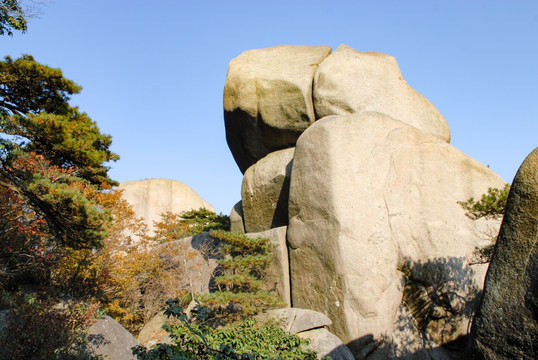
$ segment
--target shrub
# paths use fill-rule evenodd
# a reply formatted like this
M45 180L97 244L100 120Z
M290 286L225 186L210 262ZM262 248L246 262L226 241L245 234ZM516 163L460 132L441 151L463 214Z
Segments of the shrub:
M265 238L252 239L242 234L223 231L211 231L210 236L224 243L221 249L222 259L218 261L221 268L221 274L214 279L218 291L208 294L201 294L197 296L208 306L213 307L215 311L219 311L226 316L231 315L239 317L256 313L264 309L279 307L284 305L278 298L276 294L261 289L268 267L272 260L272 247L269 239ZM227 308L233 311L223 311Z
M510 189L510 185L507 183L503 189L495 188L489 188L487 192L481 196L480 200L476 200L472 197L465 202L461 201L457 203L466 211L466 216L473 220L477 220L482 218L489 219L495 219L499 220L503 217L507 199ZM490 244L480 248L476 246L473 256L472 264L489 263L491 260L497 239L497 236L489 236L491 242Z
M133 352L139 360L164 359L234 360L249 359L313 360L318 358L316 353L305 348L308 342L295 335L291 335L274 325L268 324L261 325L252 319L246 319L239 323L222 328L213 328L205 324L210 313L209 309L199 305L194 308L195 315L190 319L180 306L178 300L168 299L165 315L174 317L180 320L180 323L166 327L174 344L173 345L159 344L149 350L142 346L134 348Z
M495 188L489 188L486 194L483 194L480 200L476 200L472 197L466 201L457 202L461 207L467 211L465 215L474 220L482 218L488 218L499 219L503 216L510 187L507 183L503 189Z
M182 238L195 235L214 230L224 230L226 231L230 229L230 221L229 216L213 212L204 208L196 210L192 210L180 213L164 212L161 215L161 221L155 223L155 240L162 243L176 240Z

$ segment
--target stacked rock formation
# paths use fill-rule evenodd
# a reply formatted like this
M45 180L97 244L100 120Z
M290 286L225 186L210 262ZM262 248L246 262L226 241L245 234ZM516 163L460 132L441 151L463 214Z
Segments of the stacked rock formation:
M498 222L490 220L471 221L457 202L480 196L490 187L503 188L504 181L489 169L451 146L449 128L445 119L431 103L406 83L394 58L386 54L360 52L343 45L332 53L329 47L285 46L248 51L231 61L224 93L225 126L228 144L244 177L242 187L242 201L234 207L234 227L248 232L261 232L277 227L285 229L289 261L289 284L291 306L320 311L332 320L329 329L346 343L357 359L414 358L447 358L451 356L443 346L453 344L466 334L475 299L482 288L486 264L471 265L469 260L475 248L488 245L487 233L498 228Z

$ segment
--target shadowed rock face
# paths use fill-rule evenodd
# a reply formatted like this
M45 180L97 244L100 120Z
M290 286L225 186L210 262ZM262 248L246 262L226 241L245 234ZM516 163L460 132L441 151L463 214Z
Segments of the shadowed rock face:
M242 208L245 228L247 232L258 232L281 226L286 226L288 222L288 209L289 187L292 161L294 148L290 148L277 151L271 153L250 167L245 173L242 185Z
M492 260L486 278L482 302L473 326L472 359L535 359L538 352L538 189L538 147L525 160L515 176L508 198L504 217Z
M142 217L152 233L154 228L153 222L161 220L160 216L162 212L169 211L176 213L202 208L214 211L214 207L198 195L193 189L181 182L175 180L161 179L149 179L147 180L130 181L121 183L118 189L123 191L122 197L132 205L137 217Z

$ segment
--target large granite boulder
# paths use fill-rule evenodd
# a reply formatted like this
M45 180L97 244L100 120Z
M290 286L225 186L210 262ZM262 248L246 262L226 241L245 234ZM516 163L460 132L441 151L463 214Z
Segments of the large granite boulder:
M246 51L230 62L224 93L224 115L227 141L236 162L243 173L254 163L273 151L293 146L299 135L316 120L312 100L312 85L314 74L319 63L330 54L331 48L327 46L278 46L270 48Z
M287 226L283 226L256 233L250 233L244 234L250 238L258 238L260 237L269 239L272 245L273 259L268 269L268 274L264 281L263 289L269 291L275 291L279 296L281 300L289 306L291 305L289 266L288 251L286 241Z
M193 189L181 182L175 180L161 179L148 179L146 180L130 181L121 183L117 189L123 190L122 197L132 205L137 217L141 217L148 226L151 235L154 230L154 223L161 220L160 216L163 212L168 211L178 213L195 209L205 208L214 212L214 207L198 195Z
M138 346L139 344L135 337L113 319L108 316L104 316L89 328L87 337L88 339L88 348L91 353L95 355L99 355L105 358L117 360L136 360L136 356L132 355L132 348Z
M508 197L504 217L492 260L486 278L482 302L473 325L472 359L536 359L538 352L538 156L537 147L525 160L516 174Z
M288 209L289 187L290 177L294 148L289 148L270 153L255 164L249 167L243 178L242 189L242 206L243 216L246 232L258 232L281 226L287 226L288 220Z
M430 101L408 85L401 73L395 58L386 54L375 52L360 52L342 44L337 50L330 55L319 65L315 75L313 88L314 104L317 119L330 115L340 115L370 111L380 112L407 123L449 142L450 138L450 130L445 119Z
M451 342L465 334L471 306L482 284L485 268L470 268L467 259L475 249L488 243L484 235L492 227L498 226L498 222L486 220L471 221L457 202L481 195L490 187L504 187L502 179L486 167L463 154L438 137L382 114L366 112L355 115L325 117L307 129L297 141L291 174L288 237L290 256L292 302L294 306L315 310L326 314L333 322L329 329L346 342L358 359L373 356L383 343L398 337L398 315L402 300L408 304L411 315L429 341L442 345Z

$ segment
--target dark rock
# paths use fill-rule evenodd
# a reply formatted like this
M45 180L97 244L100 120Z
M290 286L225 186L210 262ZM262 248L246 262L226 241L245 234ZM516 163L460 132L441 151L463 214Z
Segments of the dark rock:
M525 160L517 172L508 197L505 214L494 253L486 278L482 302L472 328L472 346L471 359L536 359L538 352L538 215L538 147Z

